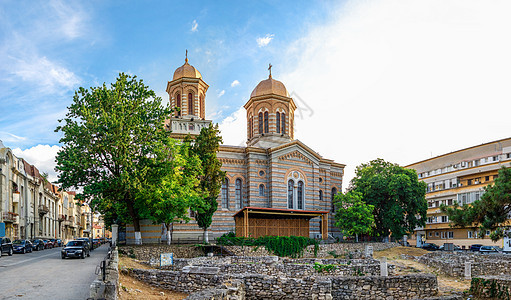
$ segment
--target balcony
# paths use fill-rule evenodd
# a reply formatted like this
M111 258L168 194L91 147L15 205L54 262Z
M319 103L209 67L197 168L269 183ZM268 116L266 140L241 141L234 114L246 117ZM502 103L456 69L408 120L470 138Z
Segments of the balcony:
M39 215L44 215L48 213L49 211L49 210L48 206L44 205L39 205Z
M11 212L2 212L3 220L5 222L13 223L17 221L17 218L18 214Z

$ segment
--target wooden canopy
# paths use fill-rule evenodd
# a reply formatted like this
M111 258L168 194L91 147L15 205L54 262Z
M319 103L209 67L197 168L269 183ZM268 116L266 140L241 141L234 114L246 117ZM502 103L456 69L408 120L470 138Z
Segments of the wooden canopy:
M256 238L262 236L304 236L309 237L309 220L316 217L321 217L321 228L322 238L325 239L328 237L328 211L312 211L274 208L250 207L245 207L234 214L236 231L236 236L241 237L252 237Z

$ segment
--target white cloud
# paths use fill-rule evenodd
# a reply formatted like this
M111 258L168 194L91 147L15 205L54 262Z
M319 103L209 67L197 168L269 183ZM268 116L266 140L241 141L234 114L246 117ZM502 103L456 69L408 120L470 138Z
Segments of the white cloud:
M511 40L502 37L511 36L511 19L507 16L511 8L511 2L482 2L473 0L453 1L418 1L376 0L372 1L349 1L332 13L333 19L328 24L312 28L306 36L292 44L284 53L289 72L279 78L291 92L295 92L312 111L312 115L305 113L301 119L296 113L296 138L301 140L325 157L347 165L343 188L347 187L357 165L378 157L404 165L459 149L510 136L511 120L504 115L511 110L509 82L511 82Z
M218 97L219 98L221 97L225 94L225 90L223 90L219 92Z
M33 165L37 167L40 173L48 173L48 178L51 183L57 180L57 175L54 169L56 165L55 160L57 152L62 148L56 145L51 146L39 144L39 145L23 150L16 148L12 150L15 155L20 158L24 158L28 163Z
M237 80L235 80L231 83L231 87L234 87L240 85L240 82Z
M16 68L11 71L23 80L37 83L47 90L51 90L52 91L63 87L64 88L71 89L79 83L80 79L72 72L56 63L49 60L45 57L26 57L26 59L17 59L11 57L15 63Z
M226 118L219 124L219 128L223 139L223 144L227 145L246 146L246 130L244 130L246 127L246 110L242 107L236 111Z
M193 20L192 25L191 31L193 32L197 32L198 30L198 24L196 20Z
M264 37L260 37L256 39L257 43L259 47L264 47L266 46L273 40L274 34L268 34Z
M26 137L24 137L18 136L8 132L2 131L0 131L0 135L1 139L2 140L6 142L16 142L25 141L26 139Z

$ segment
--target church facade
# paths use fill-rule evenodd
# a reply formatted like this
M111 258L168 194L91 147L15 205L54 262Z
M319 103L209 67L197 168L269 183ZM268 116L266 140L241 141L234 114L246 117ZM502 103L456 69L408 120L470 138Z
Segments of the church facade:
M259 230L259 235L288 233L294 235L293 226L304 226L309 228L301 228L301 234L316 238L326 238L338 235L339 231L335 229L334 224L332 199L337 192L341 191L344 165L325 158L300 141L294 138L294 112L297 107L283 83L271 77L271 68L269 77L257 84L244 107L247 112L247 122L246 127L247 141L245 147L221 145L217 155L226 174L218 200L218 209L213 218L213 222L210 228L210 237L217 237L225 233L232 231L240 235L254 235L255 231L248 229L256 224L248 223L248 215L257 213L259 218L272 217L266 223L276 224L275 220L304 217L309 222L289 221L289 228L284 231ZM185 64L175 70L172 81L167 82L167 89L170 105L177 109L166 122L166 126L175 138L182 138L188 134L197 135L204 126L209 126L211 121L205 119L205 103L208 86L197 69L188 63L186 58ZM186 224L174 224L173 240L199 237L203 231L192 221ZM247 218L245 230L235 220L244 214Z

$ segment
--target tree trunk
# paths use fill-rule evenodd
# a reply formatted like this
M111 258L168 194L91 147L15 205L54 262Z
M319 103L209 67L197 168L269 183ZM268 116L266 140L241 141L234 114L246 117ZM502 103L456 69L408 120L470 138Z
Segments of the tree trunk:
M135 211L133 202L129 199L129 195L127 193L124 198L127 205L128 211L133 221L133 223L135 234L135 244L137 245L141 245L142 241L140 229L140 221L138 215Z
M171 223L167 224L166 225L167 232L166 230L167 245L171 246L172 238L173 224Z
M207 229L208 228L204 229L203 236L203 243L209 243L209 238Z

